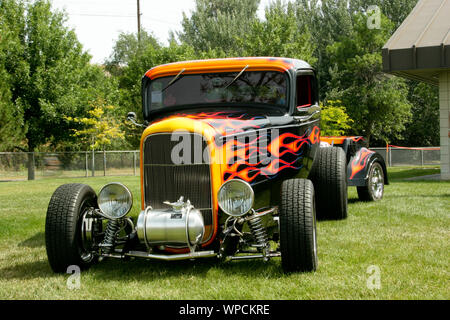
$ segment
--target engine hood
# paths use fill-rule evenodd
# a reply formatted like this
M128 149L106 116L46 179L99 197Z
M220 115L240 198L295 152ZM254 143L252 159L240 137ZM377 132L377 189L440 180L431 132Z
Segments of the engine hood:
M256 112L229 110L225 111L221 111L201 110L203 111L186 112L172 113L156 119L150 123L149 128L162 125L165 122L173 121L175 118L180 120L184 119L199 122L211 128L214 132L216 137L232 135L248 131L258 130L282 123L289 122L288 117L280 116L270 116ZM176 125L172 126L174 130L187 129ZM182 122L177 123L182 124Z

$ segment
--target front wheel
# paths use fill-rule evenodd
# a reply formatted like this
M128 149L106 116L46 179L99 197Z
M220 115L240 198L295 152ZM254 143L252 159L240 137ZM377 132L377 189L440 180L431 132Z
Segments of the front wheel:
M384 192L384 173L382 168L379 162L374 162L370 168L368 176L367 185L361 187L357 187L357 191L359 199L363 201L377 201L382 199Z
M47 255L51 267L54 272L66 272L68 267L72 265L76 265L83 269L85 269L95 262L96 258L86 247L86 243L82 239L83 221L89 209L96 206L96 195L92 188L87 185L81 184L65 184L56 189L50 200L47 212L45 230L45 236Z
M280 222L280 244L282 268L286 272L306 272L315 271L318 265L317 252L316 225L316 216L314 192L314 188L312 182L306 179L291 179L283 182L281 189Z

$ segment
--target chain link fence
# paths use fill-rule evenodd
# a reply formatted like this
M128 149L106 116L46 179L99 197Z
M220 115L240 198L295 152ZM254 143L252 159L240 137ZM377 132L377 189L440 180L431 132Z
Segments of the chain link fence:
M137 149L136 151L111 151L89 152L62 152L48 153L36 152L32 153L16 152L0 152L0 181L9 181L33 179L73 177L110 176L131 175L139 175L140 158L140 154ZM440 149L435 147L429 148L403 148L389 147L389 149L385 148L370 148L380 153L384 158L388 166L413 166L436 165L440 164Z
M377 151L383 157L385 161L387 166L415 166L436 165L440 165L440 147L409 148L389 146L388 148L370 148L370 150Z
M139 175L139 151L102 151L100 152L60 152L50 153L36 152L32 153L18 152L0 152L0 181L8 181L49 178L104 176Z

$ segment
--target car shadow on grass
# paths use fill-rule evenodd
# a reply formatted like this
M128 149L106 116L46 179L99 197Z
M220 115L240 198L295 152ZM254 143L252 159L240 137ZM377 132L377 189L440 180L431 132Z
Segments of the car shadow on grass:
M126 281L147 281L156 280L185 277L206 278L210 272L216 272L222 276L237 276L244 275L248 278L280 278L284 276L281 268L280 259L276 258L266 262L261 260L231 261L221 262L215 259L200 259L193 261L187 260L167 262L163 261L140 259L136 258L129 261L107 260L101 262L94 266L88 271L94 278L109 281L115 281L119 280Z
M18 244L19 247L25 247L32 248L36 248L45 246L45 233L43 232L39 232L27 239Z
M92 266L87 270L83 270L82 274L88 275L94 279L106 281L137 281L142 282L165 279L185 277L206 278L210 272L216 272L222 276L226 277L231 276L245 276L248 278L260 279L258 278L277 279L287 276L282 271L279 257L266 262L259 260L228 261L223 262L213 259L201 259L193 261L188 260L171 262L141 259L132 259L129 261L122 261L114 259L107 259ZM46 259L31 262L16 264L0 269L0 280L22 280L41 279L65 276L70 275L65 273L57 274L52 271Z
M0 280L28 280L41 278L42 279L56 277L59 275L54 273L53 273L47 260L38 260L38 261L16 264L0 269Z
M358 198L348 198L348 204L358 203L360 202L364 202Z

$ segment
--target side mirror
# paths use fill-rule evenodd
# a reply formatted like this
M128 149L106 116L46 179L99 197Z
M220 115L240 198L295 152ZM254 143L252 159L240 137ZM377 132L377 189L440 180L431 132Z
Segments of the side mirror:
M142 124L137 123L137 117L135 112L128 112L127 116L127 120L134 124L135 126L142 127L146 127L148 124L148 122L146 121Z

